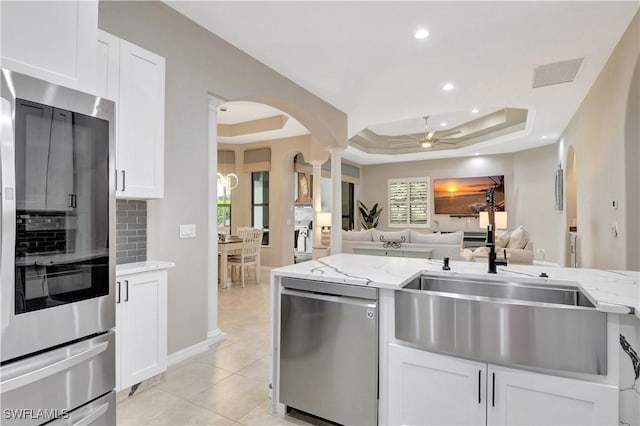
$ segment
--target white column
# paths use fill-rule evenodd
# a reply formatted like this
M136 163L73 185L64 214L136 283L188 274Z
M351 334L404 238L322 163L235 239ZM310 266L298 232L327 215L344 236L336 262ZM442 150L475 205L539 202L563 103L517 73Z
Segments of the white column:
M341 184L341 178L342 174L341 169L341 152L345 149L341 147L334 147L330 149L331 157L331 236L331 255L342 253L342 238L341 231L342 215Z
M321 247L321 229L318 223L318 213L320 213L322 208L321 173L321 169L322 163L317 161L311 161L313 168L313 200L312 198L313 206L313 238L312 247Z
M221 340L226 336L218 327L217 317L218 309L218 258L217 235L218 231L217 220L217 110L222 101L209 95L208 102L208 193L209 197L208 208L209 231L207 236L208 240L208 289L207 340L213 342Z

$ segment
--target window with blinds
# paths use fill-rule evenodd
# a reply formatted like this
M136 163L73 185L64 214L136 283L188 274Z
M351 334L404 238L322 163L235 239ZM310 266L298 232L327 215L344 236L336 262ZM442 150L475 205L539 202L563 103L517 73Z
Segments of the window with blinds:
M420 178L388 179L388 185L389 227L430 227L430 199L431 189L429 176Z

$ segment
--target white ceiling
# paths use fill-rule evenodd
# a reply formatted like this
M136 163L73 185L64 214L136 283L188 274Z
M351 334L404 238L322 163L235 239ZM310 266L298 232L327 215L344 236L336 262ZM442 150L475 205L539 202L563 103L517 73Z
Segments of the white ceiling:
M167 1L168 5L348 114L349 137L368 127L374 128L385 123L403 122L418 125L423 114L433 116L433 125L441 118L478 108L482 112L504 107L527 108L530 112L526 130L476 146L473 151L425 153L420 159L517 151L555 142L568 123L604 65L640 5L637 1L571 2L540 1L536 2L418 2L357 2L185 1ZM533 70L536 66L581 57L585 58L574 82L532 89ZM372 156L349 147L344 156L362 164L402 160L401 156ZM419 27L426 27L431 35L423 40L415 40L412 33ZM412 128L392 124L393 132L412 133ZM455 84L455 90L445 92L441 88L446 81Z

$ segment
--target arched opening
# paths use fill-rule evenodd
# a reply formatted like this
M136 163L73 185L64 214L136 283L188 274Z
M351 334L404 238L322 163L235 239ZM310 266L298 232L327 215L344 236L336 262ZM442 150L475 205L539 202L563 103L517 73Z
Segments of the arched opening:
M564 188L565 187L566 228L569 241L567 245L568 249L566 255L565 264L574 267L578 267L577 244L578 221L577 196L577 168L575 151L573 146L569 146L567 153Z
M300 263L306 261L311 260L314 240L313 229L313 215L314 217L312 198L318 194L313 194L313 174L311 169L305 165L304 154L300 152L295 155L293 160L294 206L294 239L293 243L294 263Z

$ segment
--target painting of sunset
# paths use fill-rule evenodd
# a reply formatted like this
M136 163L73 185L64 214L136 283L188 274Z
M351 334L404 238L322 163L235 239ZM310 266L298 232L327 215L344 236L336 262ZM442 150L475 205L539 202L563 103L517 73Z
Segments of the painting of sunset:
M504 176L487 176L485 177L455 178L433 180L434 188L434 194L435 214L451 214L476 215L486 209L485 190L493 186L495 192L495 211L505 211L504 192Z

